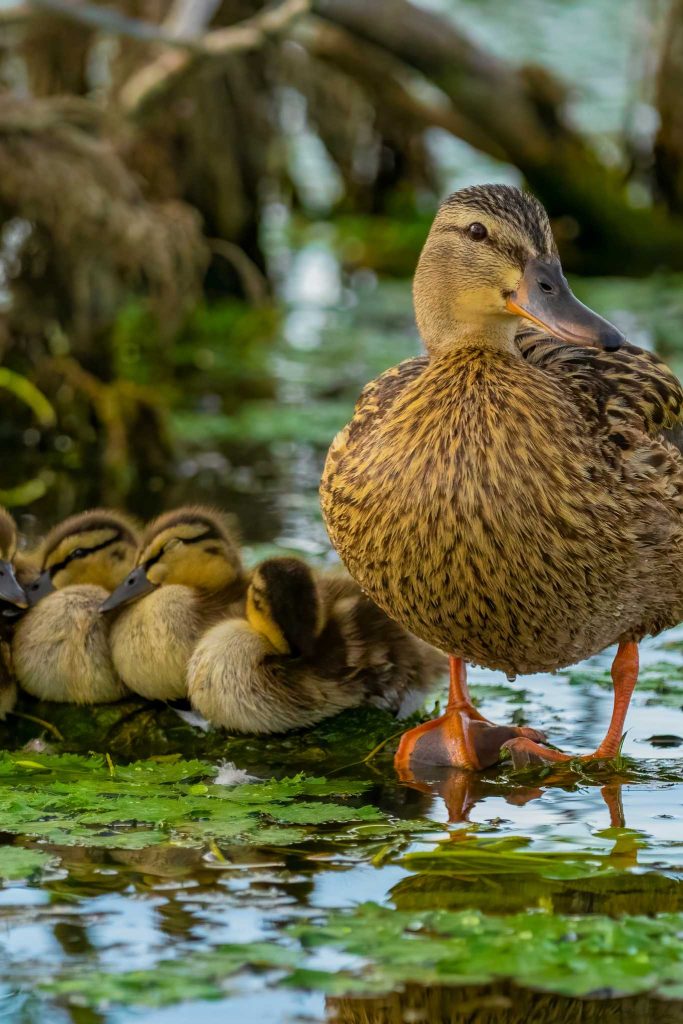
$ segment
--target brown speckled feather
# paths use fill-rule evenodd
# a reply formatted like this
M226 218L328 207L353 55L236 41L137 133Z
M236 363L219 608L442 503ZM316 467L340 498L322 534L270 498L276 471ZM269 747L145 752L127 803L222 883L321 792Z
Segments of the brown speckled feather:
M364 389L350 424L337 436L330 450L321 489L323 511L330 535L349 570L377 603L419 636L472 662L513 673L551 670L593 654L621 638L637 638L677 623L683 616L683 457L664 435L680 426L683 392L672 372L655 356L629 345L615 354L565 344L535 335L518 339L524 358L484 349L462 348L435 358L421 357L392 368Z

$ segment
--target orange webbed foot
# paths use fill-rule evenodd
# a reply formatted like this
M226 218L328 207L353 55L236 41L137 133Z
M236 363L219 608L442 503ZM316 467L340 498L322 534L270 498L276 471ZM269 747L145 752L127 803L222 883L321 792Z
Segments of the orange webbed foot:
M502 750L509 753L515 768L519 769L534 765L554 764L572 761L613 760L619 754L626 715L632 694L637 681L639 663L637 643L631 641L621 641L611 669L614 688L613 710L609 726L604 739L595 751L589 754L574 756L547 747L529 738L522 737L509 739L503 743Z
M516 738L524 738L540 743L546 739L544 732L526 727L502 726L490 722L474 707L467 686L465 665L462 659L452 656L450 660L450 684L448 704L445 713L438 718L408 731L402 736L395 758L395 765L399 773L409 768L412 763L441 767L454 767L477 772L490 767L499 761L501 748L506 742Z
M518 737L507 740L502 746L501 753L510 755L514 768L518 770L534 765L545 765L566 762L577 759L563 752L547 747L541 743L525 737Z
M521 727L497 725L478 717L473 717L467 708L448 708L442 716L408 731L402 737L394 760L398 770L407 768L411 763L462 768L474 771L479 771L492 766L500 760L501 747L508 741L518 738L527 738L531 741L541 741L545 739L545 734L537 730Z

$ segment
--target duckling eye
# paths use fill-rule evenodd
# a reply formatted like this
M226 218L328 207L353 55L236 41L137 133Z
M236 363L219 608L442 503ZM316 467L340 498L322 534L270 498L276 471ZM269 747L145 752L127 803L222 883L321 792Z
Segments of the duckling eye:
M81 548L76 548L72 553L71 558L80 558L86 556L86 550Z
M482 241L488 237L488 231L486 227L479 222L474 222L468 226L467 231L470 238L476 241Z

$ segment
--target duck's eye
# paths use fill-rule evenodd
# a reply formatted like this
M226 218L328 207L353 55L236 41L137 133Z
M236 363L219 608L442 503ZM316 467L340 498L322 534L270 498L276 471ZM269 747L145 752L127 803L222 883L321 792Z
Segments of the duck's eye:
M80 548L76 548L72 553L72 558L80 558L84 557L87 553L85 549Z
M482 241L488 237L488 231L486 227L479 222L474 222L468 226L467 231L470 238L476 241Z

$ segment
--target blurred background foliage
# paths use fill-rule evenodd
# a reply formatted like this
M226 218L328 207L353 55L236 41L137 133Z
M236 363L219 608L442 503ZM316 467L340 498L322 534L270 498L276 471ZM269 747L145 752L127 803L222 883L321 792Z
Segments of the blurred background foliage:
M636 342L659 346L674 362L681 347L683 248L683 0L367 0L116 0L7 0L0 4L0 449L3 467L0 498L21 512L25 529L95 502L121 503L146 516L177 500L225 501L239 512L247 541L277 541L313 551L326 546L317 515L316 488L323 452L367 377L417 350L408 280L440 196L464 184L493 179L529 185L548 207L566 270L578 276L578 294L618 321Z

